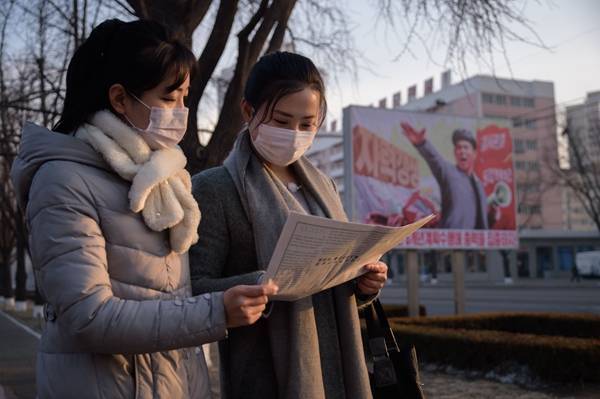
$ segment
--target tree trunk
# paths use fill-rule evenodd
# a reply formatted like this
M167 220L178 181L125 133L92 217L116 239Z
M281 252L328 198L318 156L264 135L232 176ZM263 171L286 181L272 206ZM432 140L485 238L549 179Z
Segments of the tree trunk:
M192 49L192 35L207 13L212 3L212 0L126 0L140 19L148 19L156 21L160 23L167 28L170 32L187 46Z
M238 56L234 75L227 89L219 118L210 142L201 154L201 158L198 168L203 169L221 164L233 146L236 138L243 126L240 104L243 92L244 84L251 69L264 49L275 23L284 28L297 0L279 0L267 6L268 1L262 1L260 8L247 25L238 35ZM273 34L273 38L268 49L273 50L278 49L281 45L283 37L276 28L276 34ZM256 31L251 40L249 37L256 27Z
M188 100L189 114L188 128L185 136L181 144L181 146L188 160L187 168L192 174L202 169L200 154L201 147L199 142L198 133L198 125L197 116L199 103L211 77L222 55L228 40L237 10L239 0L222 0L219 7L212 30L207 43L201 55L198 60L194 78L191 84Z

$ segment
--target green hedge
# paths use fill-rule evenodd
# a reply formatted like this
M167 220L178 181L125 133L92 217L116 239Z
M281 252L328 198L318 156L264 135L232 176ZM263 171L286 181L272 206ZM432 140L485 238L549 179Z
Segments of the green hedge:
M408 309L408 305L383 305L387 318L406 318L409 316ZM419 316L427 316L426 308L424 305L419 305Z
M600 316L588 314L535 313L496 313L446 317L439 316L424 318L398 318L393 316L393 311L387 315L392 318L398 323L456 329L477 330L490 330L534 335L588 338L600 338Z
M498 315L482 315L451 318L447 317L434 317L419 319L391 319L392 327L400 344L411 343L415 345L420 361L431 362L451 365L457 368L487 372L511 364L525 365L537 376L547 381L558 382L600 382L600 336L585 338L569 336L530 334L476 328L483 326L492 327L494 322L501 324L517 316L540 320L553 320L557 315L543 315L502 314ZM562 315L558 318L564 322L571 317L581 321L577 316ZM582 325L587 326L588 320L594 320L598 317L584 316ZM565 329L572 333L576 326ZM462 329L458 326L470 326Z

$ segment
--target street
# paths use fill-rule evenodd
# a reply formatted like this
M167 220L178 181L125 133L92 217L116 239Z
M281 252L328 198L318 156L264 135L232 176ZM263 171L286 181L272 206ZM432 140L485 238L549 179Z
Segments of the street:
M0 399L11 399L16 398L33 399L35 396L35 356L39 342L35 332L27 331L26 327L4 312L0 311L0 353Z
M580 283L571 283L567 280L519 280L509 286L503 283L481 282L466 282L465 288L466 302L466 313L514 311L545 312L591 313L600 314L600 280L584 280ZM428 315L450 315L454 313L454 304L453 300L454 288L451 281L440 281L436 286L428 283L421 283L419 289L419 298L420 304L425 305ZM381 296L382 302L388 304L407 304L406 282L393 282L385 287Z

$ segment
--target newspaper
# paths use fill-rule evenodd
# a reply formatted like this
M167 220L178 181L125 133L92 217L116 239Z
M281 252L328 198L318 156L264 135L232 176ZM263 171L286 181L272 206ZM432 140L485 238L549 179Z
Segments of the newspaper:
M396 246L418 229L426 224L436 216L430 215L411 224L397 228L337 221L325 218L292 212L288 217L271 258L263 281L271 278L279 287L279 292L271 299L289 301L294 301L346 282L365 273L364 265L378 261L383 254Z

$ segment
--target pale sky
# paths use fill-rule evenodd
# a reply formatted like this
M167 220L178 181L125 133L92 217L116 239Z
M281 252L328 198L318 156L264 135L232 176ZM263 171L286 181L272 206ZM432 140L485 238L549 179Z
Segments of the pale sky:
M556 103L567 105L582 102L587 92L600 90L600 0L515 0L524 5L523 13L549 50L527 44L510 42L506 44L512 75L515 79L554 81ZM347 0L339 2L346 5L356 46L366 60L358 71L356 79L348 75L337 76L337 83L330 77L327 82L329 110L327 121L337 120L340 127L342 108L351 104L376 104L380 98L387 97L390 105L392 93L402 90L402 102L406 101L408 87L417 83L418 97L422 95L424 80L434 76L434 91L440 87L440 75L446 68L442 65L445 48L428 49L435 62L430 59L427 52L418 40L412 40L409 53L395 60L403 45L403 37L384 31L382 23L377 21L374 5L378 0ZM211 128L218 118L214 86L202 100L199 110L199 123L201 128ZM452 83L476 74L495 74L492 69L473 59L468 62L468 75L463 77L456 69L452 71ZM237 42L232 33L225 52L218 65L218 70L235 65ZM496 76L510 78L511 72L499 51L495 57L496 62L495 71ZM195 34L198 54L212 26L202 24ZM327 67L316 64L327 73ZM398 26L397 32L404 27Z
M545 49L522 43L507 43L507 49L513 78L529 80L545 80L554 82L556 102L563 103L581 98L589 91L600 90L600 0L539 0L528 0L524 14L543 41L551 50ZM402 91L403 103L406 99L408 86L418 84L418 96L422 95L423 81L434 76L434 90L439 89L441 72L446 68L431 61L420 43L414 41L410 47L413 54L404 54L398 61L394 60L400 46L397 38L374 26L376 19L371 2L363 0L349 0L349 4L357 47L370 62L369 68L373 71L359 70L357 83L350 76L341 76L339 85L330 85L328 98L330 109L329 119L341 119L341 109L350 104L376 104L381 97L388 97L388 104L391 104L391 95L398 90ZM500 77L511 77L510 70L498 52L495 74ZM469 67L468 75L494 73L490 68L479 67L475 61ZM438 62L442 62L445 52L440 49L431 49L432 57ZM453 69L453 82L457 82L463 78Z
M526 4L523 14L550 50L522 43L506 43L513 78L529 80L544 80L554 82L556 103L566 105L582 102L587 92L600 90L600 0L514 0L518 4ZM329 77L328 84L329 121L337 119L340 126L342 108L351 104L376 104L380 98L387 97L390 105L393 92L402 91L403 102L407 100L407 87L417 83L418 95L422 95L423 81L434 76L434 91L440 87L440 74L447 68L441 63L446 52L441 48L425 50L419 40L412 40L410 52L395 60L404 44L402 35L395 35L381 27L385 25L377 20L374 4L379 0L342 0L337 3L346 6L353 37L358 51L362 53L365 60L356 77L347 75L337 76L337 84ZM214 88L209 89L200 106L199 121L201 128L211 128L218 118ZM499 52L495 58L497 62L495 71L483 66L475 59L468 62L468 77L479 73L511 78L511 72ZM219 62L217 71L235 65L237 44L234 33L240 29L238 25L231 36L224 55ZM201 25L195 34L195 52L199 53L210 31L212 22L207 17L207 22ZM466 78L453 69L453 83ZM403 27L399 25L395 31L402 31ZM326 65L316 65L326 71ZM434 61L428 56L429 51Z

